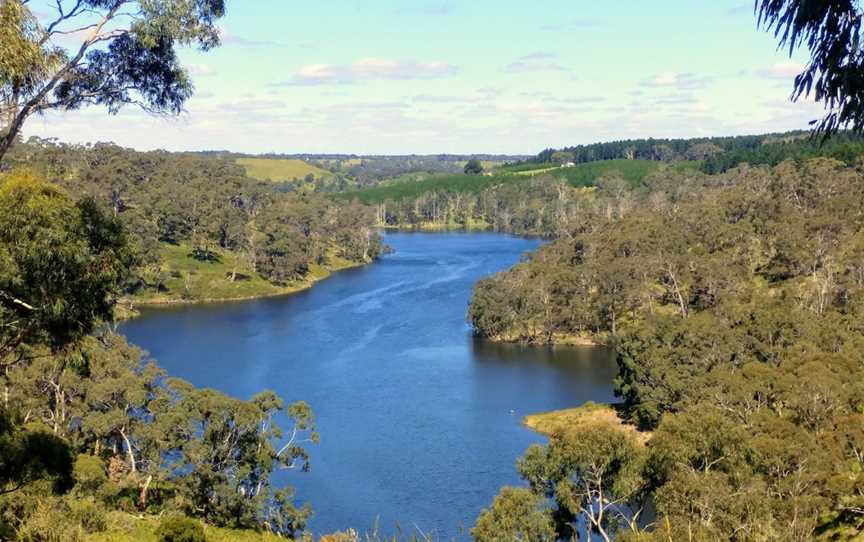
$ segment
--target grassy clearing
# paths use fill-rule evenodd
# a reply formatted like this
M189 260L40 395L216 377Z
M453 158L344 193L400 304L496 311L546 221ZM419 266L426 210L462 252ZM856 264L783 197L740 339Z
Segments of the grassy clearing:
M607 404L600 404L589 402L579 407L542 413L528 415L523 418L523 424L535 431L548 436L560 431L577 431L583 427L601 424L607 424L631 435L640 443L646 444L652 435L648 432L639 431L635 426L625 423L615 408Z
M559 169L553 176L564 178L573 186L592 186L597 179L607 176L617 176L622 178L632 186L637 186L644 177L660 168L661 162L645 160L632 160L620 159L585 163L572 167Z
M534 176L539 174L544 173L561 170L563 169L555 165L555 167L548 167L532 169L511 172L516 175L527 176Z
M332 173L301 160L297 159L239 158L236 163L243 166L250 177L261 180L288 181L295 179L302 179L311 173L314 177L328 179L332 177Z
M132 304L161 304L190 302L247 299L286 294L306 289L316 282L328 276L334 271L360 265L332 254L328 257L328 265L312 265L308 274L304 279L282 286L273 285L255 273L247 263L239 260L235 254L225 251L217 252L214 261L201 261L191 257L191 247L185 244L177 245L163 244L161 251L162 270L168 277L164 284L167 290L162 292L149 290L132 298ZM237 278L231 282L231 277L236 270Z
M650 160L638 160L616 159L583 163L570 167L549 166L551 164L524 164L503 168L499 171L529 176L548 174L554 177L564 179L573 186L579 187L592 186L597 179L606 176L619 176L633 186L637 186L644 177L666 165L661 162ZM670 166L676 169L699 168L700 162L678 162Z

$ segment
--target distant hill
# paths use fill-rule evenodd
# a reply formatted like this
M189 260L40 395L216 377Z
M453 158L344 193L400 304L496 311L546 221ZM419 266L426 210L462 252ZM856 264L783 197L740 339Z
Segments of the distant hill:
M847 161L864 152L864 137L847 132L838 133L826 141L812 138L809 131L800 131L740 136L679 139L638 139L603 142L565 147L560 149L548 148L518 165L535 164L579 164L623 159L630 160L646 160L658 162L698 162L705 173L720 173L745 162L754 165L775 165L787 159L804 159L819 156L827 156Z
M635 187L645 176L661 167L661 163L647 160L609 160L607 161L580 164L570 167L546 164L527 164L499 167L484 175L472 175L458 174L433 176L420 180L406 180L399 182L391 182L363 190L340 193L338 197L344 199L357 199L363 203L370 204L418 198L424 194L436 192L465 193L478 193L495 186L523 184L538 176L564 181L575 188L593 186L598 179L605 177L619 177Z

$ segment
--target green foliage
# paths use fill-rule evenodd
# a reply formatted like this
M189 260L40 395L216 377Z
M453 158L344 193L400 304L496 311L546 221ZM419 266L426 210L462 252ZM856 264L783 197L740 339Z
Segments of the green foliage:
M206 542L204 530L199 521L183 516L173 515L165 518L161 521L156 533L159 542Z
M249 529L265 527L276 533L290 536L302 530L311 512L308 506L296 506L291 488L276 489L271 486L271 473L277 468L309 470L308 445L318 441L311 409L303 402L286 405L273 393L265 392L248 401L234 400L212 390L199 390L182 381L166 379L164 372L119 336L97 326L99 318L109 318L115 296L132 262L120 222L106 216L90 198L75 203L59 189L28 174L14 173L0 183L0 301L4 347L0 352L5 406L0 417L0 522L5 533L23 540L76 540L107 527L102 506L141 510L179 508L217 524ZM312 207L302 213L301 226L316 218ZM293 424L286 434L275 422L276 416ZM78 482L70 496L57 497L74 483ZM27 421L22 427L14 413Z
M482 511L470 533L477 542L553 542L557 539L551 516L544 508L544 498L524 488L503 487L490 508Z
M15 172L0 178L0 304L0 320L10 323L0 328L0 359L8 355L20 345L42 343L56 349L71 343L90 332L99 320L110 320L115 298L124 282L133 259L120 223L103 213L93 200L85 199L76 203L57 188L26 172Z
M139 261L126 285L127 291L144 299L164 300L233 298L279 292L286 283L319 279L323 268L337 268L352 263L366 263L377 257L381 249L380 236L372 230L372 210L358 205L338 204L322 196L305 193L278 193L271 184L247 178L243 168L230 159L158 152L140 153L105 144L83 147L56 144L49 141L33 140L14 149L8 161L32 165L79 197L91 197L111 209L117 221L124 226ZM185 251L178 257L175 253L181 246Z
M847 132L834 133L828 141L805 137L797 137L781 138L775 141L767 141L756 147L734 148L722 153L718 153L706 158L702 163L701 169L710 174L724 172L743 163L754 165L764 165L775 166L786 160L793 159L799 161L820 157L827 157L853 164L864 154L864 144L861 137Z
M519 464L524 479L558 501L559 510L585 510L587 485L570 482L602 478L606 497L625 496L631 511L647 498L655 504L659 519L647 534L631 523L629 540L705 539L710 540L810 540L821 536L838 539L858 536L864 526L859 511L863 479L861 418L864 374L861 316L864 312L864 268L860 211L864 204L864 176L858 168L825 158L758 168L742 167L714 177L680 169L646 177L644 192L629 193L604 182L579 221L571 222L562 238L538 250L529 260L478 284L469 312L477 333L497 339L548 342L582 334L611 342L618 349L619 373L615 383L627 419L654 432L645 451L620 462L630 467L617 469L615 457L631 457L627 447L619 449L609 427L579 428L580 439L529 450ZM575 473L562 484L549 480L564 480L559 469Z
M483 173L484 169L482 163L477 158L471 158L466 164L463 172L467 175L478 175Z
M494 185L504 182L520 182L525 179L514 178L498 175L489 176L467 175L440 175L417 181L401 182L386 186L372 188L358 192L348 192L335 196L341 199L351 200L356 199L366 204L390 201L398 201L417 198L428 193L441 192L468 193L475 193Z
M632 187L637 187L646 176L658 169L659 163L655 161L643 160L629 160L620 159L598 162L592 162L571 167L564 167L549 174L564 179L572 186L576 187L595 186L598 180L604 177L617 177L623 179Z
M839 0L815 3L802 0L757 0L755 5L759 25L773 33L781 48L788 47L790 56L804 43L810 51L810 59L803 71L794 78L793 100L810 96L812 92L816 100L823 103L829 111L817 126L817 132L828 136L841 128L851 125L856 132L864 131L864 80L861 75L864 71L864 59L860 53L859 44L862 13L859 3L852 0Z
M530 490L505 487L496 498L491 509L483 511L472 531L475 540L550 540L571 539L578 536L580 522L587 524L590 530L608 541L616 529L623 525L634 526L644 502L646 482L642 472L647 452L630 433L607 423L597 422L584 424L578 428L553 434L548 446L532 445L518 463L519 474L530 484ZM554 502L554 509L547 498Z
M52 434L43 430L21 428L16 426L5 409L0 409L0 495L15 492L39 480L51 480L54 491L61 492L69 489L72 484L72 458L67 444Z
M67 516L71 522L80 526L84 532L89 533L104 532L107 528L106 511L92 499L76 499L68 501L69 511Z
M587 179L580 179L579 169L586 164L593 164L598 168L617 167L628 182L635 184L645 175L639 171L640 167L649 169L661 162L667 162L677 168L701 169L708 174L720 173L744 163L775 166L787 159L801 160L818 157L830 157L852 164L864 151L864 144L860 135L849 132L834 133L831 140L827 142L811 138L805 131L795 131L787 133L729 137L685 139L647 139L618 141L568 147L562 150L547 149L525 162L504 167L502 171L519 172L526 174L555 171L562 161L554 159L563 154L573 158L567 160L577 163L577 168L566 168L573 171L571 182L578 184Z
M36 502L33 510L26 517L17 529L16 540L23 542L83 542L85 534L84 529L79 525L70 521L68 507L65 502L53 499L43 499Z
M106 471L104 461L95 456L83 454L79 454L74 463L73 472L76 484L76 491L89 495L95 494L108 480Z
M0 16L4 30L0 35L0 53L23 54L14 61L5 60L0 67L0 96L4 105L0 115L4 123L0 132L0 160L16 139L25 121L34 114L52 110L73 110L89 105L104 105L114 114L124 105L135 104L150 112L179 113L192 92L192 85L187 72L179 64L175 50L177 46L197 46L204 51L219 44L219 31L215 22L224 15L224 2L220 0L194 0L183 2L160 0L141 1L125 7L100 0L85 0L71 7L60 4L31 13L28 3L18 0L4 1Z
M0 116L5 120L9 117L6 104L12 100L11 91L15 89L22 89L30 93L35 87L43 82L62 58L60 52L39 42L40 28L36 19L21 0L6 0L0 6L0 104Z

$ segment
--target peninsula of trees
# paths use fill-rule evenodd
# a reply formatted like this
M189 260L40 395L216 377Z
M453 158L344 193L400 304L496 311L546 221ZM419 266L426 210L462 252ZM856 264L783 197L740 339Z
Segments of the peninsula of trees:
M651 434L646 444L614 424L576 424L554 433L549 446L530 448L518 466L530 489L504 489L474 530L478 540L496 540L527 532L532 541L566 537L582 521L606 539L629 540L778 540L847 539L862 530L864 418L862 414L864 291L864 175L860 158L846 162L824 157L755 167L744 164L713 176L694 170L649 173L635 188L610 191L603 188L579 194L571 205L580 208L554 242L542 247L526 261L477 284L468 314L477 334L494 339L544 343L594 341L615 346L620 370L615 381L622 420ZM491 519L520 511L516 525ZM639 522L639 512L649 508L657 514L650 522Z

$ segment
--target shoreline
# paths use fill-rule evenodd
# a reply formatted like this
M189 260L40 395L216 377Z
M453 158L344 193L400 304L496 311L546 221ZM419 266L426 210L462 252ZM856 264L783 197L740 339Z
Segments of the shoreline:
M307 278L303 282L290 286L281 287L276 291L247 296L204 298L197 299L167 298L146 299L142 300L131 297L124 297L118 302L117 306L122 308L127 313L114 318L119 321L132 319L141 315L137 308L157 309L185 305L198 305L224 303L241 302L287 296L309 290L318 283L327 279L339 272L364 267L377 261L372 260L368 262L356 262L331 268L326 268L324 274Z
M551 437L559 433L595 427L599 425L609 427L627 434L642 446L647 446L654 432L641 430L623 417L622 407L620 403L596 403L591 400L579 406L557 410L527 414L521 418L521 423L525 428L547 437Z
M604 335L596 334L598 335L553 335L552 339L548 341L521 340L517 338L512 338L499 336L493 337L481 337L493 343L532 346L549 346L551 347L560 346L602 348L610 346L609 337Z
M507 233L495 230L493 226L489 224L463 225L440 224L430 223L421 223L423 224L409 225L378 224L374 227L388 231L417 232L417 231L428 232L445 232L449 231L460 232L484 232Z

